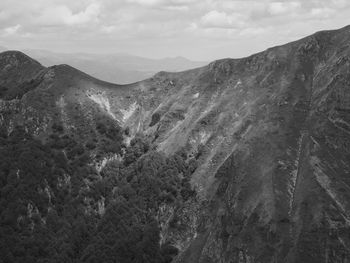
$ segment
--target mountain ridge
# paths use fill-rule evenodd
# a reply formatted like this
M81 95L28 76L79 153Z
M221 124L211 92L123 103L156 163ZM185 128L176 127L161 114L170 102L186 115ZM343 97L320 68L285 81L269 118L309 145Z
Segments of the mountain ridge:
M176 73L160 72L145 80L127 85L117 85L100 81L64 65L48 68L41 83L31 88L20 98L0 101L1 124L9 132L16 123L24 126L30 132L44 140L49 138L52 124L58 122L64 131L75 136L80 143L99 136L93 128L102 117L125 130L122 141L126 145L132 145L131 141L141 135L159 154L170 157L181 151L187 163L197 163L189 179L196 196L189 199L180 206L164 203L158 213L162 244L168 243L177 248L179 252L172 262L228 262L288 262L343 262L350 259L349 193L350 128L349 107L350 29L349 25L339 30L323 31L285 45L274 47L242 59L221 59L199 68ZM116 159L105 159L104 167Z

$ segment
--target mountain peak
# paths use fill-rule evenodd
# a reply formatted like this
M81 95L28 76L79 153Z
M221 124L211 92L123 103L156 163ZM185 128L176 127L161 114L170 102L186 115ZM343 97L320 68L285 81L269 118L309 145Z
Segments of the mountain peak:
M33 64L40 65L40 63L23 53L23 52L15 50L8 50L10 51L5 51L1 53L0 54L0 65L4 65L6 62L8 66L9 65L15 66L17 67L27 63Z
M21 97L25 93L32 88L33 80L37 77L38 73L45 69L40 63L19 51L7 51L0 53L0 98L5 99L12 99Z

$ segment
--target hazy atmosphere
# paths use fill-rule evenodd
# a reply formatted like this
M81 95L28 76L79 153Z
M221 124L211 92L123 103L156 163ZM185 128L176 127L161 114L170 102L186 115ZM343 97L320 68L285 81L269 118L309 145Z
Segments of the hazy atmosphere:
M29 1L11 0L0 0L0 45L9 49L42 49L58 52L125 53L152 58L158 58L183 56L192 60L208 61L225 57L242 57L269 47L291 41L307 35L319 30L339 28L349 23L350 1L342 0L275 1L269 0L249 1L203 0L80 0L73 1L63 0L33 0Z

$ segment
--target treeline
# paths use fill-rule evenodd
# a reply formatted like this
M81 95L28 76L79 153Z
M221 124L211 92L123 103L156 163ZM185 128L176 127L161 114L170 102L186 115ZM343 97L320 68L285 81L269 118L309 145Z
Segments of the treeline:
M142 262L163 263L170 262L178 251L170 244L160 245L160 229L156 216L160 205L165 203L178 206L195 195L188 180L196 167L195 160L188 161L185 153L178 153L169 158L151 149L146 141L140 138L133 139L129 147L123 149L121 129L114 129L107 123L99 123L97 128L106 142L113 141L114 148L106 152L124 152L123 161L113 161L98 174L91 164L91 151L102 143L92 139L93 147L88 142L84 145L63 131L59 125L53 128L53 132L48 141L44 143L28 134L23 127L17 127L8 135L3 131L0 135L0 262L114 262L131 263ZM98 151L103 155L103 150Z

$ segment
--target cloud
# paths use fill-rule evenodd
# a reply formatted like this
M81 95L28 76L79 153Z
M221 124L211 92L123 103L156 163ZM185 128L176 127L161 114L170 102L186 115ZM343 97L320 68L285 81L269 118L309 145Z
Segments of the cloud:
M263 0L257 0L259 1L251 0L246 1L244 0L237 0L233 1L229 0L224 0L220 1L213 1L211 4L212 8L217 9L228 12L238 12L244 14L251 14L257 12L263 12L266 8L267 3Z
M152 6L157 5L163 2L160 0L127 0L128 1L126 2L133 3L146 6Z
M224 12L221 12L214 10L207 13L201 18L200 22L203 27L212 28L236 28L244 26L245 22L244 22L246 18L242 15L236 13L228 14Z
M9 35L13 35L17 33L21 27L21 25L17 24L17 25L5 28L4 30L5 34Z
M155 56L187 55L200 54L213 57L243 55L263 49L270 45L281 44L312 33L322 29L330 29L344 26L349 23L350 1L346 0L224 0L68 0L35 0L31 1L15 0L0 0L0 34L3 45L13 48L19 47L30 48L45 48L49 47L55 50L72 51L79 49L92 50L98 52L105 52L112 50L131 53L135 50L140 54ZM251 41L253 37L260 41ZM193 43L197 43L195 49Z
M1 10L0 13L0 21L3 20L8 19L10 16L11 15L7 12L3 10Z
M28 38L32 37L32 34L28 32L24 32L23 29L24 28L20 25L18 24L16 25L4 28L2 32L0 30L0 34L1 36L6 38L7 37L14 38L18 37L23 38Z
M115 29L116 27L112 25L113 26L108 26L104 25L101 27L101 31L108 34L112 33Z
M87 7L84 11L78 12L80 13L74 14L70 13L69 15L64 18L64 20L68 25L81 24L87 23L89 22L98 20L98 17L100 13L100 5L96 3L94 3L87 6Z
M199 2L198 0L126 0L126 3L135 4L148 8L152 8L161 10L180 11L187 11L189 10L191 5L196 4L200 3Z
M331 0L327 3L329 4L336 9L345 8L349 6L350 4L348 0Z
M154 6L155 5L171 5L169 6L178 5L185 5L193 3L198 2L198 0L126 0L126 2L139 4L140 5Z
M56 6L51 6L43 10L41 14L37 20L39 24L44 25L52 26L53 25L63 25L61 24L70 25L79 25L86 24L92 22L97 21L101 9L100 5L96 3L92 3L85 8L86 9L76 13L73 13L71 9L64 5Z
M269 30L269 28L253 27L249 28L246 28L240 31L239 35L245 37L253 37L259 35L261 35L265 33Z
M294 12L301 7L301 3L299 2L270 2L268 6L268 10L271 15L281 15L289 13Z
M329 8L325 7L323 8L313 8L311 11L311 18L321 19L325 19L329 18L335 14L336 12L336 10Z
M181 6L168 6L162 7L166 10L175 11L189 11L190 8L189 7L184 5L179 5Z

